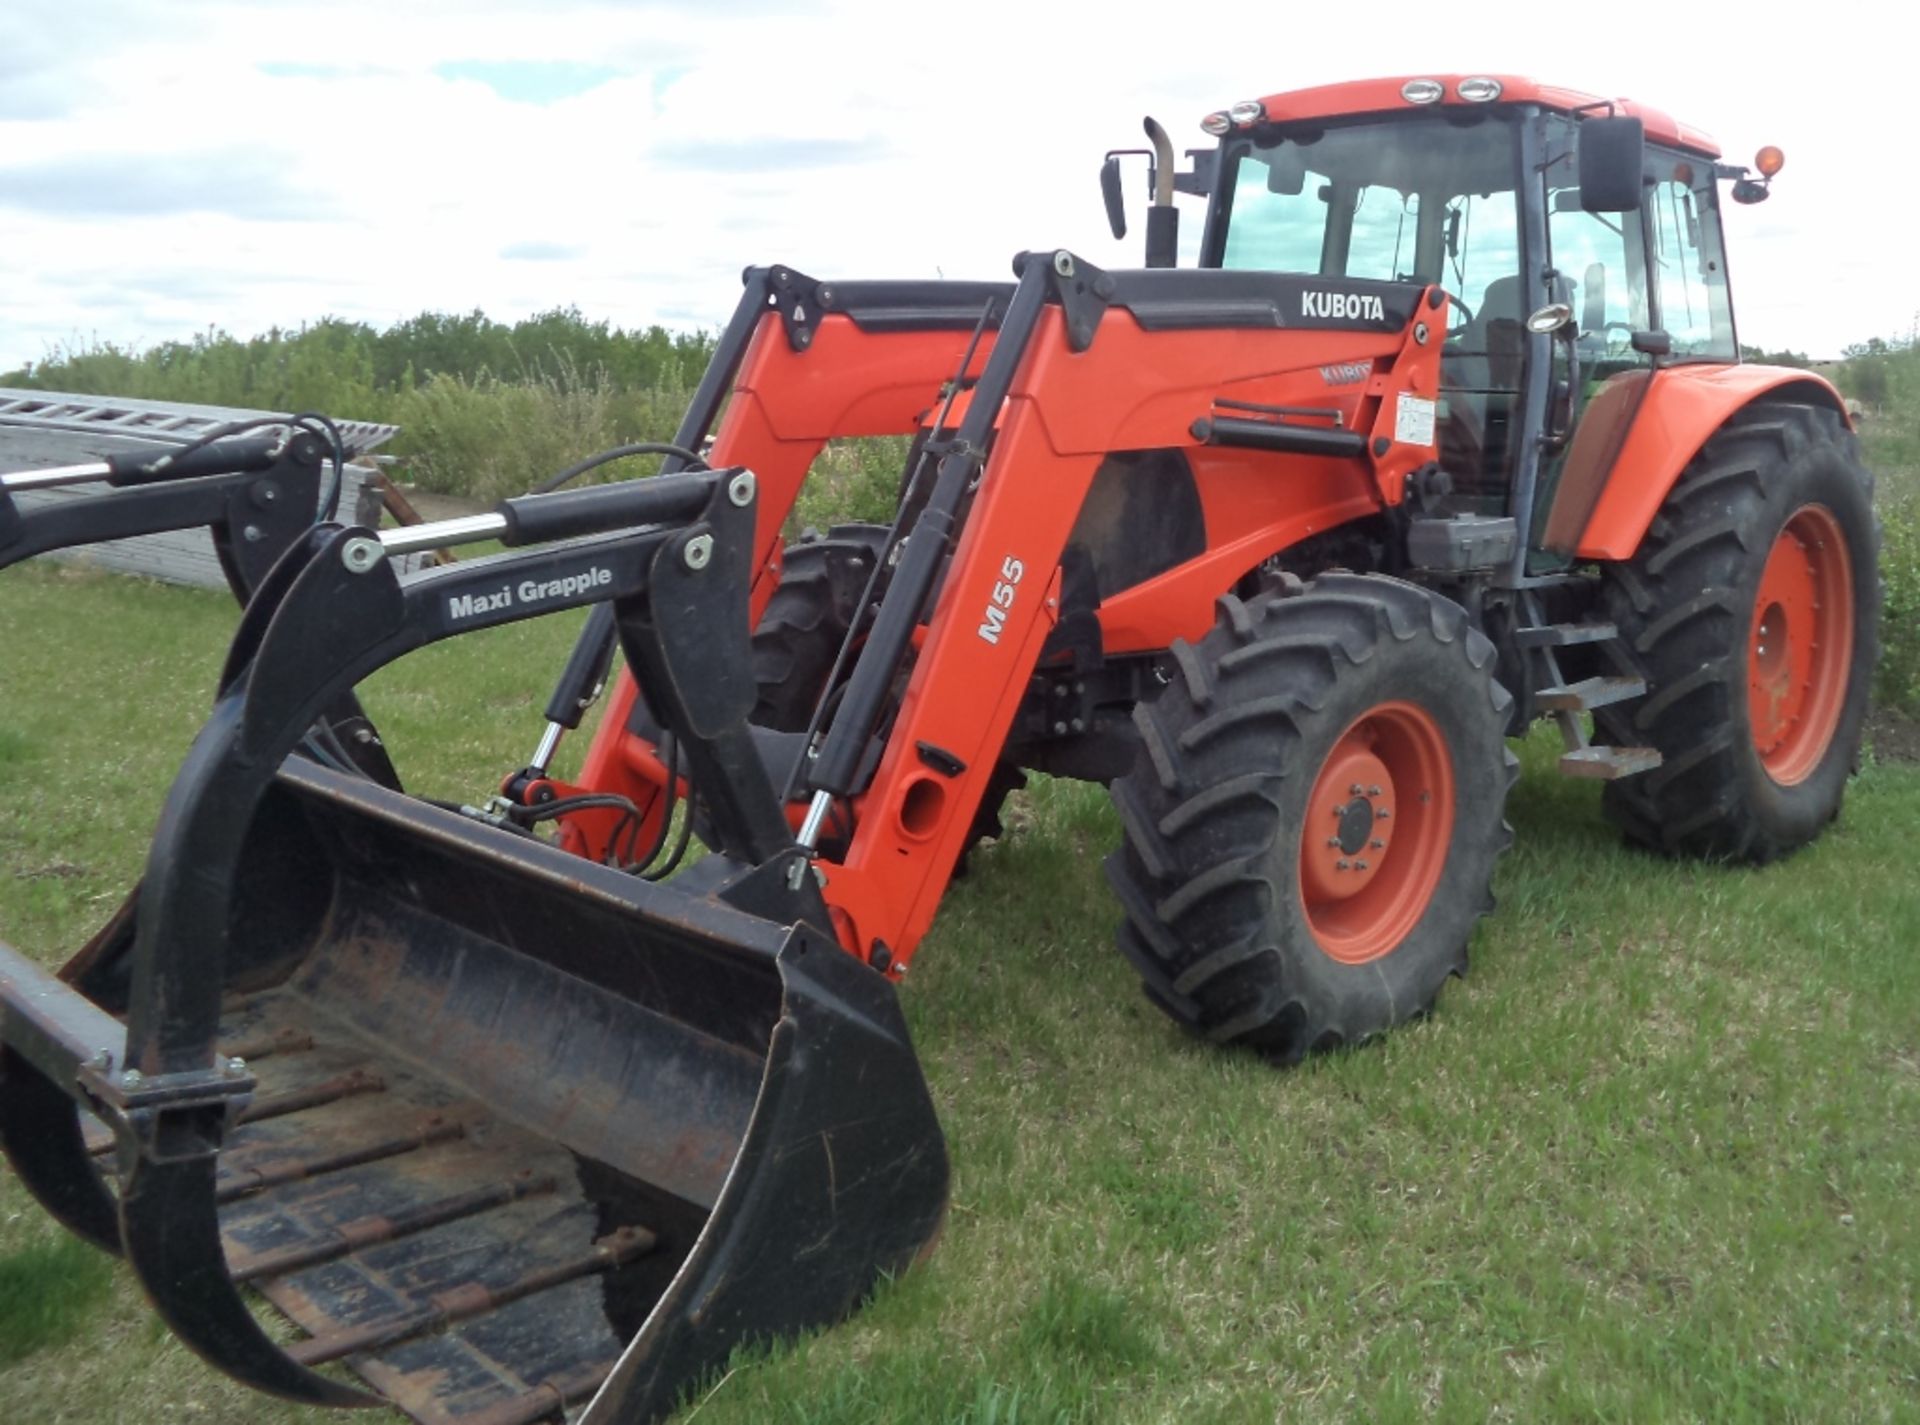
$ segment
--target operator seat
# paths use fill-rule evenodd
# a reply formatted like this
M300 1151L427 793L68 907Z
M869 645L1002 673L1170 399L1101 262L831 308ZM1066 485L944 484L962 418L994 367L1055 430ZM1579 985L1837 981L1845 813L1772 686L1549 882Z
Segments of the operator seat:
M1443 355L1441 384L1448 404L1448 418L1442 436L1442 458L1457 491L1504 496L1510 463L1509 425L1519 396L1525 349L1525 330L1519 277L1501 276L1488 285L1466 328Z

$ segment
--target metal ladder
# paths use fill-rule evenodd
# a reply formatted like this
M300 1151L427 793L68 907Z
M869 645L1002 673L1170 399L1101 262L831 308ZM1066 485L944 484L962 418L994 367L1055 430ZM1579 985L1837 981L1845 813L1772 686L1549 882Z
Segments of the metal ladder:
M1514 631L1515 642L1529 661L1536 654L1547 673L1547 681L1534 692L1535 707L1552 714L1562 734L1565 748L1557 764L1563 775L1596 780L1614 780L1644 773L1661 765L1663 755L1652 747L1596 745L1590 740L1584 715L1597 708L1639 697L1647 692L1647 684L1635 669L1616 625L1610 622L1543 623L1537 599L1530 591L1522 593L1521 608L1527 622ZM1560 669L1557 649L1596 644L1616 670L1613 674L1593 676L1569 685Z

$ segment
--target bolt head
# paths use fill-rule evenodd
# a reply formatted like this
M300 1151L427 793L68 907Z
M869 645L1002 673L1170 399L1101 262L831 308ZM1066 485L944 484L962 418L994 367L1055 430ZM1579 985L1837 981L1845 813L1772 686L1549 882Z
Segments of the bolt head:
M1369 863L1365 860L1360 860L1355 863L1355 869L1358 871L1366 871L1369 867Z
M1336 863L1336 870L1343 871L1350 869L1350 864L1348 860L1344 859L1339 859Z
M1377 850L1381 850L1385 848L1385 841L1376 838L1370 842L1371 849Z
M1378 808L1375 812L1376 819L1382 820L1390 818L1391 814L1390 809L1386 808Z
M1369 786L1368 793L1371 797L1379 797L1382 793L1382 789L1377 785Z
M752 503L756 493L757 483L755 476L749 471L741 471L728 482L728 498L735 507L744 507Z
M138 1069L128 1069L121 1074L121 1085L124 1089L131 1090L138 1089L144 1082L144 1075Z
M711 561L713 550L713 539L711 535L703 533L692 537L686 544L683 557L687 568L697 571L702 570L708 566Z
M1075 268L1071 254L1065 250L1059 250L1054 254L1053 261L1054 269L1059 276L1069 278L1073 276Z
M347 541L342 548L341 555L344 566L351 572L357 574L368 573L385 559L385 549L379 540L363 537L356 537Z
M1365 789L1361 784L1355 783L1350 786L1350 795L1357 797L1361 796L1365 794Z

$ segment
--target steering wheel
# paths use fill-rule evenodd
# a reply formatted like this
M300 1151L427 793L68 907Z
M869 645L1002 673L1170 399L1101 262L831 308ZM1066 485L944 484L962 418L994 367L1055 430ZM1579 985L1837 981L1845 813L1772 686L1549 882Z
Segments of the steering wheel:
M1449 292L1449 308L1448 325L1445 340L1453 340L1463 335L1472 325L1476 316L1466 303Z

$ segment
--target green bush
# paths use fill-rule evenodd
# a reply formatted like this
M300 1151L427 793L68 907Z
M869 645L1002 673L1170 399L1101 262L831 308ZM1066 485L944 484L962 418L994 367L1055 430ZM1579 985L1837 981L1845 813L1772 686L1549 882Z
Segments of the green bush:
M861 437L830 441L811 467L789 521L789 536L809 527L824 531L834 524L848 522L889 523L893 518L910 441L905 437Z
M1882 624L1882 652L1876 691L1880 700L1920 717L1920 501L1910 500L1886 508L1882 514L1884 533L1881 562L1886 599Z
M83 348L57 348L43 361L0 375L0 386L275 409L315 409L363 420L390 420L393 405L415 386L437 377L534 383L556 372L600 372L619 390L692 388L714 350L714 337L704 332L676 333L657 326L631 332L587 319L574 307L543 312L509 325L475 312L463 315L424 313L381 331L365 324L332 318L243 340L214 328L187 341L167 342L138 353L106 342Z
M584 373L565 367L530 380L508 381L484 374L472 379L442 374L407 394L396 404L392 417L402 428L390 451L399 459L398 475L425 490L491 502L526 490L586 455L626 442L671 439L690 396L677 388L622 392L603 369ZM593 472L589 479L618 478L649 467L620 462Z

